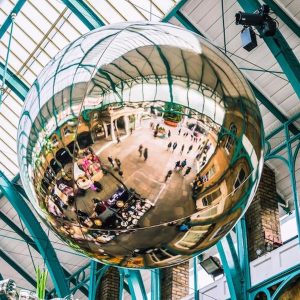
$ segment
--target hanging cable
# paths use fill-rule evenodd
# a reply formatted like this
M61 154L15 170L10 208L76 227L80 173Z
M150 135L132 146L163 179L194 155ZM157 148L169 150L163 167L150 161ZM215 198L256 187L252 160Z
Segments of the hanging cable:
M12 36L13 32L13 28L14 22L16 15L17 14L13 13L11 15L11 21L12 19L10 32L9 36L8 47L6 56L4 72L2 80L2 84L0 90L0 106L1 108L3 93L4 95L5 85L6 77L7 73L8 63L10 51L11 45Z
M223 32L224 48L225 54L227 54L226 41L226 35L225 20L224 4L224 0L221 1L222 7L222 16Z
M47 239L46 251L45 252L45 257L43 257L43 269L45 269L46 260L48 247L50 242L49 236L50 230L49 226L48 228Z
M31 258L32 264L34 268L34 269L36 273L36 268L33 257L31 251L30 247L29 246L28 242L26 242L29 253ZM18 215L19 220L23 231L25 234L25 229L21 220L20 216Z

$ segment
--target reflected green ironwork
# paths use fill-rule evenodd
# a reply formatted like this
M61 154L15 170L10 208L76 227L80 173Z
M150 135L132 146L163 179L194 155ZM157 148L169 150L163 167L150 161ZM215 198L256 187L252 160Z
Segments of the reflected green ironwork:
M260 113L253 94L246 81L232 62L204 39L186 30L170 25L159 23L124 23L95 30L84 35L57 54L42 72L28 94L20 121L18 135L18 153L21 177L25 189L35 208L58 235L74 249L103 263L130 268L157 268L179 263L201 253L215 244L231 229L247 208L256 190L263 162L263 131Z

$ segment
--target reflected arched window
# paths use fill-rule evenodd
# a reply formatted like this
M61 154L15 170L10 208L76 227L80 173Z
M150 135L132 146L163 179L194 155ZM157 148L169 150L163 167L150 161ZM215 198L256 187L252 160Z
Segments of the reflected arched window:
M243 168L241 168L235 181L234 185L234 189L237 189L244 181L246 177L246 174Z
M236 136L237 132L237 128L235 124L233 123L231 123L229 129L231 133L228 137L225 144L225 148L229 153L234 143L234 137L232 136Z
M218 189L213 192L209 194L204 197L203 196L202 202L203 206L210 206L214 200L215 200L221 196L221 191L219 187Z

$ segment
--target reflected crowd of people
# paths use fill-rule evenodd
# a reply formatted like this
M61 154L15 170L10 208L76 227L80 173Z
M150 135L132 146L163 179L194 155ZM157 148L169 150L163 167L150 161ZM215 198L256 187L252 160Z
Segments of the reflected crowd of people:
M132 253L126 259L130 257L140 258L145 255L155 261L158 255L174 260L177 255L172 255L173 251L187 254L200 245L215 228L214 223L210 226L199 225L199 221L223 213L226 207L224 203L228 190L224 188L216 191L212 189L216 184L221 186L221 176L228 168L231 155L225 148L229 148L229 139L218 140L219 127L197 119L182 117L180 121L173 126L165 123L164 115L160 113L150 113L145 105L143 112L139 109L139 116L124 118L124 122L119 121L122 116L122 108L107 110L112 115L117 113L121 116L109 126L104 124L101 113L97 113L96 136L85 131L76 135L78 140L68 140L73 131L71 127L63 130L69 143L56 137L56 145L61 148L51 155L54 157L50 163L45 159L44 168L35 167L36 192L44 196L39 198L51 224L72 245L78 244L89 253L94 252L95 246L100 254L111 259L115 258L114 252L120 245L120 240L125 252ZM170 250L161 247L135 246L130 252L131 244L140 239L145 228L153 228L154 232L167 229ZM180 214L174 215L173 210L161 209L167 205L180 207ZM81 117L78 126L90 127ZM216 167L217 160L224 162L223 170ZM63 159L54 158L61 152ZM125 244L122 236L127 236ZM226 181L223 186L229 186ZM127 121L134 120L133 124ZM77 131L83 130L77 127Z

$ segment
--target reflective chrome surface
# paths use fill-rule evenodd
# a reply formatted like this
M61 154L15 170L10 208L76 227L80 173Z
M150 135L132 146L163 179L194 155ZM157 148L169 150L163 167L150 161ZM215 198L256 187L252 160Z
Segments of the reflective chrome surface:
M230 60L208 42L189 32L168 24L154 23L126 23L105 27L91 32L72 43L57 55L42 72L28 94L19 127L18 152L22 180L29 197L41 216L63 240L75 249L104 263L131 268L147 268L162 267L179 263L212 246L230 230L246 210L255 192L260 176L263 159L263 132L260 114L252 92L242 75Z

